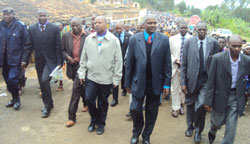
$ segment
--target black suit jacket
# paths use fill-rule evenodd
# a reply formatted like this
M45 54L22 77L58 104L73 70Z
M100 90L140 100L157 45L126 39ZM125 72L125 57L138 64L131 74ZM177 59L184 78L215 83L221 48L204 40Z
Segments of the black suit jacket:
M73 79L74 76L73 69L72 65L68 62L68 56L73 57L73 37L71 33L72 32L67 32L63 34L62 41L62 51L63 57L67 62L67 66L66 75L67 75L69 79ZM80 57L82 53L82 49L84 45L85 40L87 36L88 35L82 34L81 38L80 47Z
M126 60L125 79L125 87L127 88L131 88L132 95L139 98L143 97L145 93L146 85L146 67L148 62L147 59L146 48L146 44L143 31L134 35L130 38L128 51ZM156 32L155 35L152 46L150 64L151 62L152 78L152 83L153 91L155 95L159 95L162 93L163 87L164 85L169 86L171 85L171 77L172 73L171 62L171 55L170 50L169 41L168 37L160 33Z
M125 34L123 42L121 45L122 55L123 61L126 54L127 49L129 44L129 39L131 35L132 34L130 34L126 32L125 33ZM118 35L119 34L115 32L114 35L119 39Z
M25 47L22 61L26 63L28 63L31 54L34 49L35 51L35 61L36 69L38 70L42 70L45 64L49 66L50 71L54 71L52 70L58 65L62 65L63 63L62 53L61 48L61 43L60 32L59 27L51 23L47 24L44 32L41 32L38 23L31 25L28 30L28 34L27 41Z
M229 55L229 51L225 51L225 52L220 53L213 56L212 62L209 70L208 77L207 87L205 95L206 100L204 104L212 106L212 108L218 112L225 112L227 107L228 99L231 89L232 79L231 64ZM242 115L245 108L245 103L246 101L245 96L245 92L247 80L246 77L250 72L250 58L244 54L240 54L241 59L239 63L236 88L237 106L239 115Z

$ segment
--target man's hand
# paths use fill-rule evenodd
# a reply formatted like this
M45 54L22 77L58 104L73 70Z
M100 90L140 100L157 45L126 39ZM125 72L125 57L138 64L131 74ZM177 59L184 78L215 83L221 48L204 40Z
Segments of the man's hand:
M169 96L170 91L169 88L163 88L163 95L165 98L168 94Z
M113 85L113 88L115 88L119 85Z
M126 88L127 93L131 94L131 89L130 88Z
M23 63L21 65L22 70L25 70L27 68L27 64Z
M177 59L176 58L175 62L179 67L181 64L179 60Z
M212 111L212 107L208 105L204 105L205 110L210 113Z
M67 58L70 64L74 64L75 62L75 61L72 57L68 56L68 58Z
M184 94L188 94L187 87L185 86L181 86L182 91Z
M80 79L80 84L83 85L85 81L84 79Z

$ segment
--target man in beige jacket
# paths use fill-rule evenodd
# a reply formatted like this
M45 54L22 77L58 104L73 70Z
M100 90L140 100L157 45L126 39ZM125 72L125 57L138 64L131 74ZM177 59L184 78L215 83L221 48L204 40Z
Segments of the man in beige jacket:
M183 22L181 22L178 27L180 33L174 36L170 37L170 45L172 64L172 72L171 87L172 105L172 116L174 117L178 117L179 114L183 115L184 113L184 108L185 96L183 92L181 91L180 78L180 73L181 57L184 44L184 41L192 36L187 33L188 29L188 27L187 23Z
M89 133L95 131L95 127L97 124L97 129L96 134L100 135L104 133L105 122L106 120L108 108L108 97L112 88L118 86L121 80L122 76L122 64L123 66L122 54L119 40L111 33L107 29L107 21L104 17L98 16L95 21L96 32L91 34L86 38L84 46L82 52L80 63L80 68L78 69L78 73L81 83L85 83L86 94L85 99L89 109L89 113L91 117L91 122L88 128ZM96 100L98 96L98 109L96 106Z

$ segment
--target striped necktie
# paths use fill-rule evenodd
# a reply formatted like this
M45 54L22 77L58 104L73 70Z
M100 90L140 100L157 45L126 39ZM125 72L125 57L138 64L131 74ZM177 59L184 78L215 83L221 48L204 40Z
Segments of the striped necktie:
M180 63L182 61L183 49L184 45L185 37L180 38L182 39L181 47L180 52Z

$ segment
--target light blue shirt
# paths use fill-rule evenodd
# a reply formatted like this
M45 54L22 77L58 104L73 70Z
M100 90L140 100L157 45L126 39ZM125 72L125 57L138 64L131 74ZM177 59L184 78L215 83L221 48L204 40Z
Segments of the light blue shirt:
M149 35L146 31L145 29L144 31L144 35L145 41L147 41L149 36L153 37L152 38L151 41L153 42L154 37L155 33L155 32L151 35Z
M122 33L120 35L120 39L122 43L124 42L125 32L123 30ZM118 39L119 38L119 34L117 34Z
M42 31L41 26L43 25L39 23L39 28L42 33ZM44 26L44 31L46 28L47 23L46 23L42 26Z
M237 80L238 70L240 58L242 58L240 56L240 54L238 59L235 63L231 57L230 53L229 51L229 55L231 64L232 80L232 83L231 88L236 88Z
M202 45L199 43L203 42L203 51L204 65L205 63L206 59L205 61L206 51L207 37L204 38L206 39L200 40L197 35L198 45L198 51L200 49L200 45Z

